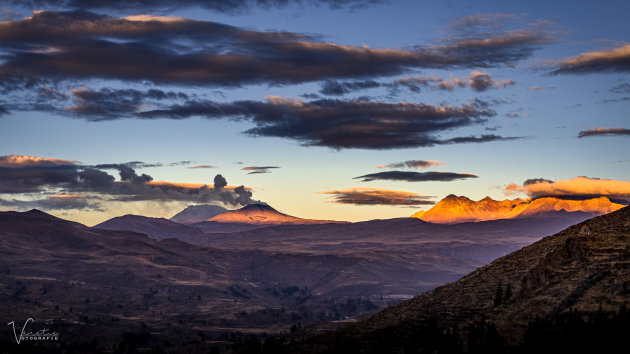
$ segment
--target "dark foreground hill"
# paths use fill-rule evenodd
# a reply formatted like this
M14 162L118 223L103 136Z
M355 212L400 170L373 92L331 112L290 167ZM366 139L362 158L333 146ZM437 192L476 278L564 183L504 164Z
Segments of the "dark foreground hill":
M481 353L520 352L626 352L627 335L630 328L630 318L626 307L630 302L630 206L616 212L580 223L482 267L454 283L448 284L383 311L370 318L333 332L316 335L290 349L295 352L391 353L414 352L477 352Z

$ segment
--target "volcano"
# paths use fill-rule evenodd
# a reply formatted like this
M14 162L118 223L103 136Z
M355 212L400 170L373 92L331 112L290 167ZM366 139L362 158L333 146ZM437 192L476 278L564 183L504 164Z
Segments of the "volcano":
M279 212L272 207L266 204L259 204L250 204L240 209L220 214L206 220L209 221L222 223L241 224L264 225L305 224L315 224L338 223L340 221L324 220L320 220L304 219L292 216Z

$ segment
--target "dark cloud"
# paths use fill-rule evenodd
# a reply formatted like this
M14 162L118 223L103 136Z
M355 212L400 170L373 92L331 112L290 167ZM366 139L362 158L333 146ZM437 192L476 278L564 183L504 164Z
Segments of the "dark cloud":
M36 166L14 167L0 167L0 193L30 193L39 192L45 187L63 187L71 185L75 185L79 183L79 178L76 166L68 165L60 165L58 166Z
M326 6L332 9L341 9L343 8L354 9L384 2L388 0L180 0L176 1L162 0L12 0L13 3L34 8L40 8L43 6L58 8L70 8L86 10L98 9L99 10L130 11L136 13L139 11L172 11L176 9L192 7L199 7L223 13L232 14L247 12L253 7L270 8L283 8L291 4L321 6Z
M121 164L107 164L92 166L84 166L76 164L52 164L45 160L34 164L23 158L17 163L11 161L11 165L0 166L0 193L11 194L38 193L45 193L51 190L62 190L72 193L95 193L101 196L107 196L109 200L126 201L159 200L175 200L201 203L218 202L233 206L248 204L251 200L252 193L244 187L228 187L225 178L220 175L215 175L214 186L183 184L163 182L153 182L153 178L146 174L139 174L131 167ZM117 169L119 174L120 180L102 170ZM30 161L36 161L43 158L31 157Z
M279 137L292 139L309 146L324 146L337 149L348 148L383 149L422 147L445 144L492 141L510 139L494 135L485 135L478 137L463 137L440 140L435 134L456 128L485 122L484 118L496 115L484 101L476 101L458 106L436 106L420 103L389 103L354 100L348 101L326 99L308 102L280 97L268 96L265 102L249 101L237 101L230 103L220 103L209 101L190 101L183 105L173 105L168 109L142 112L139 116L147 118L168 118L179 119L195 116L203 116L207 118L219 118L248 119L256 125L245 132L252 136Z
M337 149L350 148L383 149L419 147L447 144L496 141L516 139L516 137L503 137L495 135L470 136L441 139L436 134L456 128L486 122L485 117L495 116L495 112L489 108L488 103L478 100L458 106L436 106L420 103L394 103L374 102L364 99L346 100L324 99L307 102L268 95L265 101L239 101L224 103L202 100L189 100L181 104L159 104L160 108L138 111L138 107L148 108L143 98L162 95L134 90L122 90L104 89L99 91L81 90L88 95L81 96L81 104L70 108L57 108L62 111L70 110L75 115L94 121L136 117L145 119L154 118L184 119L197 116L213 119L249 120L255 125L244 133L254 136L282 137L298 141L304 145L324 146ZM114 98L102 100L103 96ZM149 166L129 166L135 168ZM180 96L173 92L171 96ZM115 97L123 97L120 101Z
M411 68L454 68L489 67L508 65L531 56L536 47L554 40L549 34L539 29L474 33L451 36L435 43L404 49L376 49L317 41L315 37L297 33L246 30L214 22L142 15L120 18L83 11L63 12L42 11L22 20L5 23L0 30L0 40L3 44L3 60L0 66L0 78L16 81L11 87L28 87L46 80L104 78L136 81L143 80L158 83L231 86L260 83L287 84L329 79L360 78L400 74ZM80 101L76 109L103 109L107 107L80 106ZM125 106L128 110L135 108L133 96ZM103 114L116 115L122 112L105 110Z
M540 178L534 178L532 179L526 179L528 180L524 181L523 186L525 186L540 183L554 183L554 181L548 179Z
M225 178L220 174L217 174L214 178L214 189L220 190L221 189L227 186L227 182Z
M75 105L68 108L64 108L64 111L72 113L79 116L88 117L92 120L108 120L131 116L135 114L139 111L146 108L147 104L152 101L184 99L188 99L188 95L182 92L164 91L156 89L151 89L147 91L141 91L133 89L117 89L105 88L95 91L85 88L72 90L71 92Z
M355 179L359 179L363 182L366 182L378 180L387 180L400 181L413 182L436 181L451 181L472 178L479 178L476 175L463 173L443 172L422 172L400 171L390 171L386 172L373 173L353 178Z
M630 84L628 83L623 83L621 84L616 86L610 89L609 91L613 93L617 93L621 94L630 93Z
M423 160L410 160L402 162L388 164L386 165L376 166L376 168L402 168L406 167L411 168L427 168L433 166L445 165L444 163L439 161Z
M376 88L381 86L381 84L373 80L360 81L340 82L336 80L327 80L322 84L322 88L319 92L325 95L334 96L341 96L355 91L368 89L372 88Z
M576 56L560 60L552 64L555 69L552 72L552 74L583 74L599 72L630 72L630 44L626 44L619 47L606 50L596 51L583 53Z
M630 129L622 128L606 128L601 127L580 131L577 138L581 138L593 136L630 136Z
M432 205L436 202L429 199L434 197L419 195L411 192L392 190L373 188L356 188L349 188L341 190L326 191L320 193L334 196L333 197L332 203L341 204L368 205L395 205L404 206L427 205Z
M251 171L247 174L258 174L271 173L270 169L276 169L281 167L273 166L249 166L241 169L242 170L247 171Z

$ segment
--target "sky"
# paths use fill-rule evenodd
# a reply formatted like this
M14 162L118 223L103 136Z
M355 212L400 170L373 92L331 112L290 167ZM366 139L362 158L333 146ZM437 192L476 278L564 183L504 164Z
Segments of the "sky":
M552 196L579 198L603 196L628 204L630 200L630 122L630 41L629 1L550 1L262 0L229 1L207 0L159 1L135 0L9 0L0 2L0 210L42 209L54 215L91 225L128 213L167 218L191 204L216 204L235 209L252 202L264 202L285 213L304 218L357 221L408 216L429 207L451 193L477 200Z

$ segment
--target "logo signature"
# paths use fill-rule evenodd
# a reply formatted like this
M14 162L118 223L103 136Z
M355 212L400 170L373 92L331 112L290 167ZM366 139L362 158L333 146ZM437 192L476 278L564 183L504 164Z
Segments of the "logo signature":
M6 324L12 326L15 338L18 345L24 340L31 341L50 340L57 341L60 333L54 332L49 332L49 329L45 329L39 330L35 332L31 331L27 331L27 326L30 322L34 323L35 322L33 318L28 318L22 327L20 334L18 336L14 320Z

